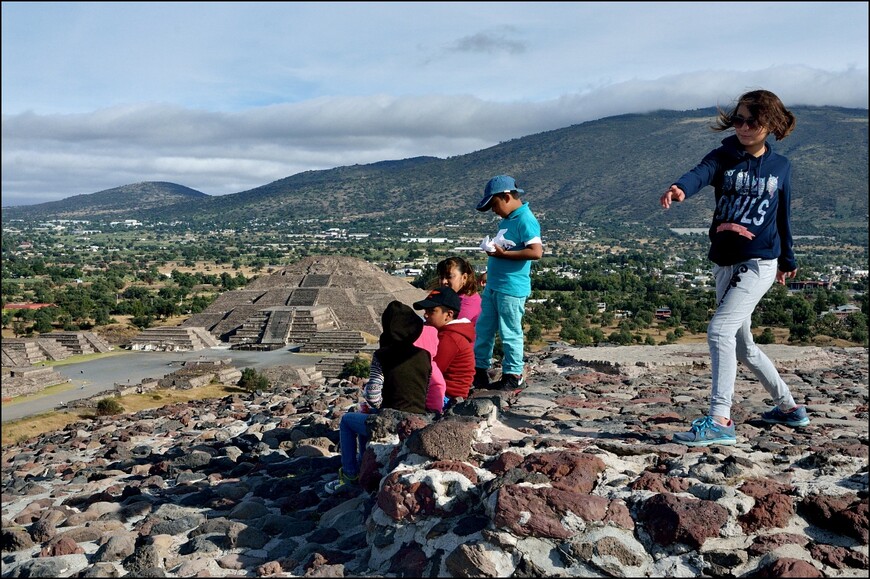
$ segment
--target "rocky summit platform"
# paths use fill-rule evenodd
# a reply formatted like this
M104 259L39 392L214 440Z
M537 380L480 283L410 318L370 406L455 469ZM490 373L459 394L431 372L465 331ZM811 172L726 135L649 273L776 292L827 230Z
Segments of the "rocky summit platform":
M812 424L801 429L765 424L758 415L770 405L762 388L740 368L733 412L738 438L736 446L693 449L672 443L670 437L705 412L709 393L709 359L703 346L575 348L557 344L528 357L526 388L513 392L481 390L439 420L387 411L371 418L372 437L358 486L331 496L322 489L339 467L337 426L342 413L358 399L360 383L334 380L311 386L282 385L280 393L250 394L80 422L58 432L2 448L2 556L4 577L193 577L485 577L757 577L867 577L868 565L868 354L866 349L765 347L799 402L807 406Z

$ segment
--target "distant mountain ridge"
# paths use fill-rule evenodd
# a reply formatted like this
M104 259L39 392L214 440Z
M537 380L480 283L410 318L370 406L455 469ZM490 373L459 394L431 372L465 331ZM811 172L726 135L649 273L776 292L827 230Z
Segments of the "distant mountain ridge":
M123 219L141 217L162 206L175 206L189 203L195 206L200 201L209 198L209 195L182 185L166 182L142 182L121 186L90 194L83 194L56 201L33 205L10 208L4 208L4 213L8 211L13 218L56 219Z
M170 183L143 183L39 205L4 209L4 219L28 216L43 219L54 217L98 218L104 216L157 220L183 220L210 226L237 226L255 221L272 222L309 218L342 218L350 224L367 225L406 221L423 226L437 215L442 222L480 219L474 207L488 178L504 172L516 177L542 224L549 219L584 222L593 226L626 227L633 223L659 227L702 227L708 224L713 207L712 194L702 194L665 212L658 206L658 198L668 185L697 163L728 134L708 130L715 118L715 107L690 111L662 111L609 117L507 141L486 149L448 158L420 157L299 173L247 191L215 197ZM790 158L793 164L793 220L800 234L824 234L834 228L866 236L868 213L868 109L797 106L791 108L798 120L795 131L782 142L773 142L774 149Z

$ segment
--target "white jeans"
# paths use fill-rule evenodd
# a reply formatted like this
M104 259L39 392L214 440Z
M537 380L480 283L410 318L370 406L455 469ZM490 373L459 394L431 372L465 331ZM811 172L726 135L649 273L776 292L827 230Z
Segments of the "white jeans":
M707 335L712 367L712 390L709 415L730 418L738 360L748 366L773 400L774 404L783 408L790 408L796 405L789 389L770 360L755 344L750 330L752 313L759 302L774 283L777 270L777 260L752 259L732 266L714 266L713 272L716 285L717 309L708 326Z

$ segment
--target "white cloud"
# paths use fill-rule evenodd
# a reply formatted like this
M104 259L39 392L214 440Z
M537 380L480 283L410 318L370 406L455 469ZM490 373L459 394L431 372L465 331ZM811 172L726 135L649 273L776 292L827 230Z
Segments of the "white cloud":
M426 155L445 157L473 152L505 140L612 115L665 108L681 110L728 104L743 91L759 88L773 90L785 103L868 107L867 3L737 3L392 3L2 3L2 205L42 202L142 181L171 181L211 194L227 194L253 188L302 171Z

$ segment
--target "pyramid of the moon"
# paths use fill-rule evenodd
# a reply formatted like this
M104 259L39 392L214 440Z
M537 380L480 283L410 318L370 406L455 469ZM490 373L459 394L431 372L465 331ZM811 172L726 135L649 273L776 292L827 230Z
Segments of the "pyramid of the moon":
M316 334L327 332L337 341L341 341L341 332L359 333L364 332L376 336L381 332L380 318L385 307L394 299L409 305L426 297L427 292L413 286L403 279L392 276L364 260L342 256L317 256L306 258L269 275L256 278L243 289L223 293L206 309L185 321L182 326L203 327L226 343L279 347L284 344L309 342Z

